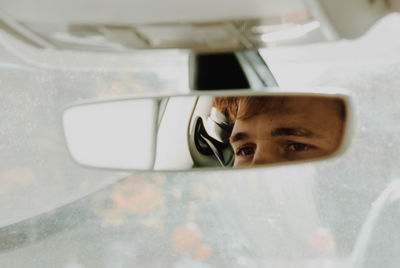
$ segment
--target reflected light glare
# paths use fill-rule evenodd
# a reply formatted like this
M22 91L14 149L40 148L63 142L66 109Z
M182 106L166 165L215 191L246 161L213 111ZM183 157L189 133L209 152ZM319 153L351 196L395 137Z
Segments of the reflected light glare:
M272 32L261 35L261 40L266 43L270 42L274 42L287 40L299 38L304 36L308 33L320 27L320 23L318 21L315 21L301 25L298 25L291 28Z

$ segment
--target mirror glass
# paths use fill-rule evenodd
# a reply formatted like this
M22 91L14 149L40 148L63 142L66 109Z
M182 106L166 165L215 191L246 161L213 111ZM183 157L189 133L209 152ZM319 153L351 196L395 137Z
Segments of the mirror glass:
M153 136L156 130L157 105L157 101L153 99L139 99L137 100L130 100L88 104L90 105L80 105L66 110L63 115L63 125L66 138L70 152L75 161L84 165L105 168L149 170L153 167L154 157L154 146L155 142Z
M252 167L314 160L334 156L342 147L347 127L348 103L345 97L340 95L298 94L273 95L269 94L220 96L206 95L191 95L110 101L70 107L64 112L64 125L66 140L72 156L78 163L94 167L135 170L188 170L200 168L229 168Z

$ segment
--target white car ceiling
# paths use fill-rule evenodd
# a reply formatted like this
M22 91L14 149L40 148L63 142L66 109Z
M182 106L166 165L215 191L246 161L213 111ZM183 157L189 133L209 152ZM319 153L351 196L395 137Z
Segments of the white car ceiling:
M197 22L232 19L257 18L265 17L306 10L306 5L304 0L222 0L217 1L207 0L200 1L188 0L167 0L163 1L153 0L138 0L134 1L124 0L87 0L83 1L73 0L39 0L35 1L19 0L2 0L0 3L0 8L16 19L21 21L41 23L94 23L103 22L120 24L121 23L149 23L172 22Z

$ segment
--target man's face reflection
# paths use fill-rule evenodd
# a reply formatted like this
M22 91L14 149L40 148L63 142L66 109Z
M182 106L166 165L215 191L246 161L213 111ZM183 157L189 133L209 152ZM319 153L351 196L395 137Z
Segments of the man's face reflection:
M267 164L308 159L313 159L330 155L336 151L341 144L343 133L344 119L343 104L337 99L306 97L286 97L277 104L271 103L269 109L264 109L265 106L260 106L260 103L252 105L251 101L247 103L247 108L251 114L246 117L246 111L243 112L240 101L237 110L243 116L236 118L230 140L235 156L234 167L238 167ZM259 113L253 111L258 104L261 108L266 110Z

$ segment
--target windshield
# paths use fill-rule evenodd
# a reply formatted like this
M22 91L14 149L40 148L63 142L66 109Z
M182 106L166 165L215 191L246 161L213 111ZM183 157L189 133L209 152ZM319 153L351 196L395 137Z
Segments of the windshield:
M351 142L344 154L330 160L261 169L220 172L167 173L138 173L130 174L84 168L73 162L66 148L60 120L63 109L74 102L98 97L105 98L119 97L146 92L183 91L181 82L185 72L172 63L187 56L174 54L170 59L174 72L167 67L165 73L150 70L98 71L66 70L36 67L18 59L5 48L0 49L0 83L2 90L0 120L1 124L0 167L0 266L7 267L225 267L341 267L349 262L352 250L372 203L390 181L398 179L399 123L400 107L393 101L400 98L398 76L400 69L399 44L392 43L392 36L398 35L399 16L390 16L360 39L290 48L264 49L261 53L275 74L281 86L299 85L332 86L347 88L353 101L354 125Z

